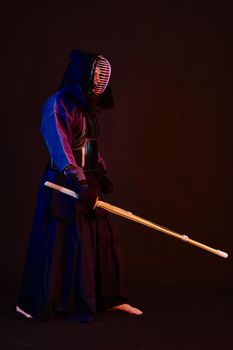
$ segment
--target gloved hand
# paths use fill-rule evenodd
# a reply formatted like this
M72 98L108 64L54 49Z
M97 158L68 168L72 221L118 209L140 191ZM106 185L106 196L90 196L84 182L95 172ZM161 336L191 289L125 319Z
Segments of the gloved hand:
M92 209L94 209L95 204L98 198L98 196L96 192L92 190L88 189L87 190L83 192L80 196L78 200L79 205L89 210Z
M105 193L105 194L113 192L113 190L114 188L112 183L107 174L106 175L100 178L101 190L102 188L103 193Z
M101 163L99 163L97 168L97 172L101 187L103 193L109 193L113 192L114 187L108 175L107 171L103 166Z
M67 179L69 187L76 193L79 195L78 202L81 206L87 209L93 209L95 204L98 197L97 193L94 191L90 190L86 181L87 180L81 180L81 182L78 178L78 169L76 166L70 165L63 172L65 175Z

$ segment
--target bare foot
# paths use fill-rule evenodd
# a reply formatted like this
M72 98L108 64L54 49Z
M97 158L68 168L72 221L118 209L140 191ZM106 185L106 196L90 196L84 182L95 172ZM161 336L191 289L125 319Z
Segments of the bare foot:
M129 314L140 315L144 313L140 310L128 304L119 304L121 305L117 305L112 307L106 310L109 311L121 311Z
M33 317L29 314L27 313L23 310L17 306L16 307L16 312L21 314L25 316L26 318L33 319Z

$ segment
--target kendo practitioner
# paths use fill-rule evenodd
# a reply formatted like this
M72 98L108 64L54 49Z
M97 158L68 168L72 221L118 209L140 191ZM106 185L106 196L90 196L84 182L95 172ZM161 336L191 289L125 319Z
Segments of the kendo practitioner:
M139 315L143 313L127 303L123 278L119 242L119 236L109 213L100 208L93 209L97 198L104 200L104 194L112 192L113 186L109 178L105 163L98 150L98 143L99 127L96 114L103 109L113 108L113 100L111 89L108 85L111 73L111 66L107 59L100 55L73 49L70 56L70 62L65 72L61 86L57 92L47 99L42 108L42 120L41 131L50 154L51 160L45 170L40 184L36 210L29 242L28 252L23 273L22 283L16 311L28 318L43 320L59 315L66 318L83 322L88 322L93 319L96 310L117 310L132 314ZM79 196L78 200L44 186L46 180L68 188L76 192Z

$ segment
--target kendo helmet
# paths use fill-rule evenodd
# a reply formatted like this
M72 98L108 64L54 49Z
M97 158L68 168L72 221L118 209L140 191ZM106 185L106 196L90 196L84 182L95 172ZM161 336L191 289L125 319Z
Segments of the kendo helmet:
M111 76L111 66L108 60L103 55L84 51L75 49L70 52L70 62L67 67L60 88L64 88L82 105L86 108L91 102L91 100L95 100L96 105L101 109L113 108L113 99L111 89L108 84Z

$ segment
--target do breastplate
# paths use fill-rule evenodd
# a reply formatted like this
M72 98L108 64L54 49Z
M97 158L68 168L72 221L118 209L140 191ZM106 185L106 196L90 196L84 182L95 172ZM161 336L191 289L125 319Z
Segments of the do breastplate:
M84 169L84 171L93 171L96 169L98 161L98 147L97 138L99 134L99 127L98 122L95 116L83 116L82 122L82 130L80 134L73 140L72 149L75 159L78 165Z

